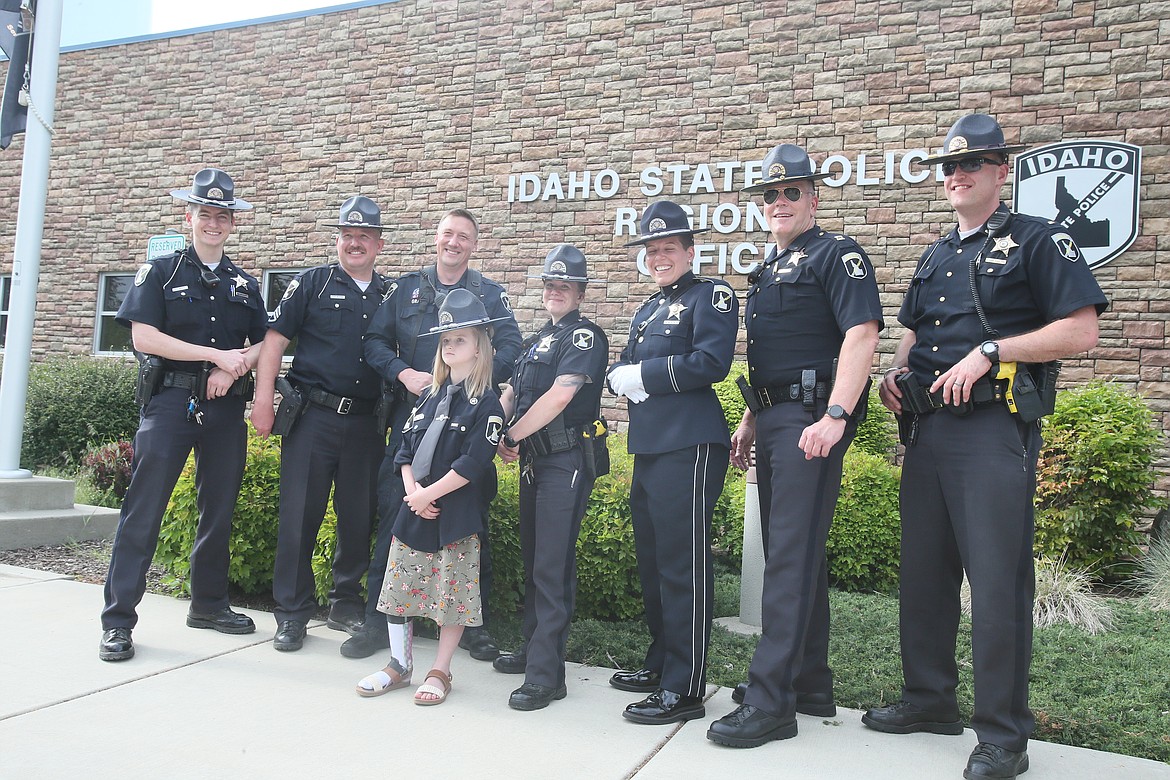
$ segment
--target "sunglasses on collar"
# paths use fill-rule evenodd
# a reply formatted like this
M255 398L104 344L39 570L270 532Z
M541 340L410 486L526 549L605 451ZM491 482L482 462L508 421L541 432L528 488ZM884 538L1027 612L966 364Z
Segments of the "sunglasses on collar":
M766 204L770 205L776 202L782 193L788 201L795 203L801 199L803 193L801 189L795 186L792 186L781 189L770 189L763 192L763 199Z
M957 161L953 161L942 163L942 169L945 176L951 176L958 170L968 173L973 173L979 171L985 164L994 165L1002 165L1007 163L997 159L984 157L969 157Z

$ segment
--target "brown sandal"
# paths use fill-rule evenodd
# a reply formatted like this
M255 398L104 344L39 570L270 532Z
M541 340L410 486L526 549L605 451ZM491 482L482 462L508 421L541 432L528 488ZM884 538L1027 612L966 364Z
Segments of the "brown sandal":
M452 676L437 669L432 669L426 673L423 684L415 691L414 703L421 706L431 706L438 705L444 702L451 690ZM425 679L437 678L444 684L441 689L433 685L426 684ZM430 694L438 697L434 699L420 699L418 694Z
M411 682L411 670L402 667L396 659L391 658L389 665L384 669L362 678L356 686L356 692L363 697L372 697L379 696L394 690L409 686Z

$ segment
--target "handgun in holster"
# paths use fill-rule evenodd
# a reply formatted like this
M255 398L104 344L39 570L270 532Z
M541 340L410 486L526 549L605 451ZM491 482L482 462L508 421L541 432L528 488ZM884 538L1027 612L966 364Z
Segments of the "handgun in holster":
M377 429L381 435L385 436L397 401L400 396L405 400L404 389L401 394L396 389L402 385L397 382L383 382L380 395L374 411L376 419Z
M608 428L603 417L599 415L592 424L592 430L587 425L582 432L585 454L584 463L591 479L595 480L599 477L607 475L610 470L610 461L607 443Z
M283 436L288 435L304 412L307 405L307 400L301 392L297 390L285 376L281 375L275 380L275 388L281 395L281 401L277 409L272 429L273 434Z
M922 386L912 372L898 374L895 378L895 383L901 393L901 404L904 411L908 411L914 414L928 414L941 407L941 403L936 405L927 388Z
M211 373L215 365L208 361L203 361L196 373L196 384L192 389L192 393L199 401L204 401L208 399L207 393L208 381Z
M165 360L156 356L143 354L140 358L137 378L135 386L135 403L140 407L145 407L161 385L165 372Z
M1044 405L1037 385L1026 365L1019 371L1019 364L1013 361L1001 361L996 375L996 379L1006 379L1008 384L1005 393L1005 398L1009 411L1018 416L1025 424L1034 422L1044 415Z
M741 374L735 381L735 383L741 394L745 402L747 409L755 416L762 412L763 407L760 403L757 395L748 382L745 376Z

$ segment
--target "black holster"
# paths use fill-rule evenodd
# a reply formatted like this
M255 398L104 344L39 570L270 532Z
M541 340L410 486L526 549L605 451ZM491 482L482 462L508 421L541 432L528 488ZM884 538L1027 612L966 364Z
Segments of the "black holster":
M376 420L377 430L384 436L387 430L397 403L405 401L405 388L401 383L397 382L388 383L383 381L381 393L374 410Z
M275 388L281 395L281 401L277 409L272 429L273 434L283 436L290 434L297 422L304 413L307 407L307 400L302 393L292 386L287 377L282 375L276 379Z
M143 354L140 359L135 387L135 403L140 407L145 407L161 385L165 372L165 360L156 356Z

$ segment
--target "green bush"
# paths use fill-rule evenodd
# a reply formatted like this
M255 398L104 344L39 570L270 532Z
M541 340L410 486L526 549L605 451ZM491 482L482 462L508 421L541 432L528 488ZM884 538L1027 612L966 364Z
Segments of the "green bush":
M1152 491L1161 436L1152 413L1139 396L1116 385L1096 382L1058 394L1055 413L1044 421L1046 445L1039 456L1035 545L1036 553L1065 561L1072 567L1086 569L1106 579L1115 579L1127 572L1112 569L1135 559L1144 536L1134 526L1144 511L1164 505Z
M27 468L76 466L89 445L132 438L138 427L139 413L133 399L133 388L137 371L135 364L123 360L70 356L33 364L30 369L21 462Z
M830 581L835 586L848 591L874 591L890 593L895 592L898 584L900 548L899 484L901 470L889 464L884 457L852 448L846 453L841 490L826 546Z
M881 403L876 383L867 396L867 414L865 420L859 424L855 439L851 446L852 451L862 451L885 458L892 462L896 453L898 441L896 420L893 414Z
M745 403L739 389L735 383L739 376L747 376L747 363L738 361L732 364L727 377L713 386L725 414L730 432L734 433L742 418L745 408Z
M132 476L133 456L133 444L127 440L119 440L91 447L83 455L79 474L88 477L90 484L97 490L111 494L116 500L121 501L124 497Z
M271 590L278 528L280 461L280 447L277 437L261 439L249 425L246 468L233 516L230 543L229 582L247 594ZM190 553L194 542L198 516L197 498L194 482L194 458L190 457L179 479L164 515L155 561L167 569L184 593L189 593ZM332 582L331 563L335 545L336 519L331 499L319 533L312 563L318 602L324 604Z

